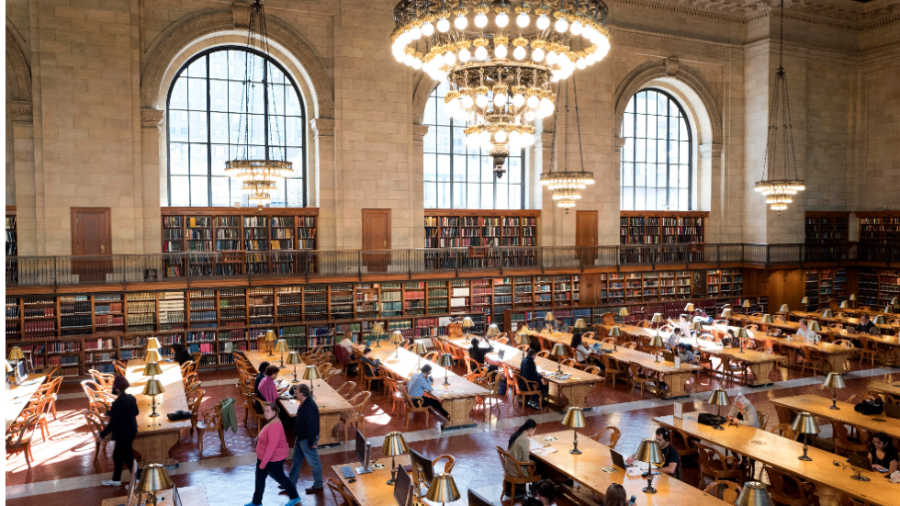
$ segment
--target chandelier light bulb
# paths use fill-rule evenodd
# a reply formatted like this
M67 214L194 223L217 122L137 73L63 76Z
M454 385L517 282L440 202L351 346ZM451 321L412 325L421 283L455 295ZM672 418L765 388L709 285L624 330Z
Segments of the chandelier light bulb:
M499 59L505 59L507 56L508 51L506 46L501 44L502 45L498 45L495 49L495 56Z
M450 24L447 18L440 18L437 23L437 27L438 31L442 33L446 33L449 29L450 28Z
M422 35L428 37L434 34L434 26L430 21L426 21L422 26L421 29Z
M558 58L558 54L554 51L549 51L546 56L546 63L549 65L555 65L557 62Z
M583 31L584 27L580 22L580 21L575 20L569 28L571 33L576 36L580 35Z
M513 55L515 59L520 61L524 59L526 57L527 53L524 47L519 46L514 50Z
M516 23L520 28L524 28L528 26L530 22L530 17L527 13L523 12L518 15L516 19Z
M405 55L402 51L403 50L397 51L396 49L393 53L394 56L397 61L402 63L404 61Z
M505 93L498 93L494 95L493 100L494 104L498 107L502 107L506 105L507 101L507 97Z
M596 31L591 25L585 25L582 31L582 37L591 40L593 36Z
M416 26L414 26L410 31L410 36L413 40L417 40L421 38L422 34L422 32L420 28Z
M479 60L486 60L488 57L488 53L486 48L482 46L481 46L476 49L475 54L475 58Z
M416 57L413 61L412 66L415 70L417 70L421 69L423 64L421 59Z
M468 110L472 108L474 104L474 102L473 98L469 95L463 95L461 99L461 104L463 108Z
M490 141L491 137L490 133L486 131L482 131L479 135L479 139L481 146L486 146L484 145L490 146Z
M511 150L514 145L516 149L521 149L522 143L522 136L517 130L513 130L509 135L509 142Z
M522 94L518 93L513 97L512 104L517 108L521 108L525 103L525 98Z
M527 104L530 109L537 109L540 105L540 99L535 95L530 95L527 100Z
M466 17L462 15L460 15L455 18L454 22L454 26L459 30L463 30L467 27L468 21Z
M501 143L505 143L507 139L507 135L505 131L501 130L498 130L494 135L496 142Z
M473 148L477 148L480 140L478 133L471 133L466 136L465 142L468 147Z
M568 21L564 18L559 18L555 24L555 30L560 33L562 33L566 32L569 26Z
M431 61L432 68L436 71L440 69L441 65L442 67L444 63L443 55L439 53L437 53L433 59Z
M581 70L585 69L587 66L587 62L586 64L585 58L579 58L576 62L576 67Z
M506 12L501 12L497 14L495 20L495 24L501 28L505 28L509 23L509 18Z
M461 63L465 63L469 61L471 58L471 54L468 49L464 48L460 50L458 54L458 58Z
M456 60L456 56L450 51L447 51L443 56L443 60L446 65L454 65Z
M543 117L547 117L553 114L554 106L553 102L547 98L542 98L540 101L540 105L539 109L543 116Z
M544 14L543 14L539 16L539 17L536 24L539 30L546 30L550 25L550 19Z
M487 97L484 95L480 94L476 96L475 103L478 108L483 109L487 106L488 102Z
M540 48L539 48L532 50L532 60L536 62L540 62L543 60L544 56L544 50Z
M488 21L488 20L487 16L483 13L478 13L480 14L477 14L474 20L475 26L479 28L483 28L487 25Z
M414 57L410 54L406 54L404 58L404 63L408 66L412 66L414 59Z

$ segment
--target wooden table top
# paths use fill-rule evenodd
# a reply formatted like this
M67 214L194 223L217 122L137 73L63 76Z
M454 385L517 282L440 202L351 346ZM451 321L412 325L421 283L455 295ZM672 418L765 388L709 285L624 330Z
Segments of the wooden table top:
M885 392L895 396L900 396L900 383L890 383L878 381L876 381L869 383L868 388L872 390Z
M787 359L784 356L752 350L744 350L744 354L740 353L740 348L726 348L709 340L681 337L680 342L686 344L690 344L704 352L719 356L726 356L749 363L779 362ZM629 325L620 326L626 333L631 334L644 335L653 337L655 330ZM660 329L659 333L664 338L662 339L667 340L671 333ZM613 325L603 327L608 329ZM709 325L704 328L712 328Z
M352 409L352 405L329 384L323 379L313 380L313 393L316 403L319 408L320 414L325 413L342 412ZM268 361L273 365L280 365L280 360L273 362L266 352L252 351L241 352L257 370L262 362ZM301 404L289 393L284 395L279 399L279 403L291 417L295 417ZM281 386L291 383L293 379L293 366L285 363L285 368L280 370L278 378L281 382ZM303 380L302 376L306 364L297 364L298 382L309 384L309 380Z
M817 349L821 353L829 355L836 354L844 354L851 353L853 350L840 345L820 341L815 346L798 338L792 338L789 340L785 337L778 337L767 335L761 331L754 331L747 329L749 337L759 341L770 341L777 342L783 346L801 349L805 346L811 346ZM737 333L740 327L717 325L713 325L709 327L724 331L729 329Z
M535 363L538 370L547 380L560 385L601 382L603 378L572 367L562 366L557 362L544 358L535 356ZM495 363L502 363L516 370L520 369L523 353L514 347L495 342L493 344L494 352L487 354L485 359ZM467 347L470 342L466 342L465 339L457 339L448 341L457 346ZM552 374L560 369L565 374L570 375L566 380ZM504 356L501 361L498 352L504 350ZM486 347L482 341L482 347Z
M858 317L850 317L840 313L836 314L834 317L828 318L823 317L821 312L810 312L792 311L788 315L803 318L811 318L830 323L841 323L845 325L855 325L859 324L860 320ZM885 330L891 331L897 327L886 323L885 324L876 326ZM887 321L889 317L896 317L896 315L883 315Z
M169 421L166 415L180 410L189 411L183 384L180 365L176 362L158 362L163 374L156 376L166 391L161 395L156 396L156 412L161 415L151 419L152 407L152 398L142 393L147 382L150 378L143 375L143 371L146 365L144 360L135 359L127 361L126 372L126 377L131 385L127 391L134 396L138 404L139 412L137 419L139 434L163 431L178 430L191 427L191 420Z
M371 358L381 360L381 365L399 376L408 380L418 370L419 362L423 365L430 364L432 368L431 376L433 380L433 391L429 393L439 399L449 399L482 395L490 393L486 389L471 382L451 371L446 369L446 374L449 385L444 387L445 368L421 358L417 355L403 348L396 349L384 347L385 348L373 348Z
M836 339L853 339L858 340L862 337L865 337L870 340L882 345L894 347L900 346L900 336L894 335L878 335L878 336L866 333L849 333L844 329L839 332L833 333Z
M178 492L182 505L195 506L208 506L208 500L205 486L200 485L198 486L193 486L178 488ZM157 492L158 506L174 506L172 493L172 489ZM104 499L100 506L113 506L126 505L128 500L128 496Z
M673 427L700 439L720 446L768 465L810 480L820 485L824 485L869 502L885 506L896 504L900 486L893 486L886 481L882 474L869 470L858 469L862 475L870 478L870 482L862 483L851 478L852 474L844 457L838 457L833 453L811 447L807 451L813 461L803 461L796 458L803 454L803 444L753 427L740 425L725 425L723 430L716 430L711 426L699 424L697 420L698 412L684 413L682 420L671 415L653 418L656 422L664 426ZM832 464L836 461L847 465L848 469Z
M7 431L16 419L30 402L37 391L44 383L51 368L45 366L40 373L29 373L26 380L24 380L20 386L12 385L6 392L3 404L4 408L6 429Z
M385 484L391 478L391 458L383 457L378 460L384 464L384 468L374 470L370 473L355 475L355 482L351 483L343 475L340 468L347 465L355 470L358 467L362 465L357 461L332 466L333 472L354 497L360 506L398 506L393 496L394 486ZM396 464L406 467L410 465L410 458L407 454L396 457ZM380 448L372 447L372 458L374 459L376 455L381 456Z
M551 339L556 342L563 342L566 344L570 344L573 333L557 331L550 332L545 329L539 331L532 329L528 329L523 332L531 336L535 336L539 335L545 338Z
M894 419L883 415L865 415L854 410L854 405L840 401L836 403L840 410L829 409L832 404L832 399L812 394L799 395L801 396L772 399L773 404L789 408L794 411L807 411L819 417L843 423L864 429L872 433L879 432L884 432L893 438L900 438L900 419Z
M578 456L569 453L573 446L574 433L572 429L548 434L536 435L530 439L541 446L550 446L558 451L551 453L540 450L534 450L530 453L534 458L563 473L597 493L603 495L612 483L621 484L626 489L626 497L637 496L636 506L646 506L664 504L690 504L694 506L722 506L726 503L702 491L665 474L661 474L653 478L653 485L658 493L648 494L640 490L647 486L647 479L640 476L628 477L624 469L614 467L609 447L590 439L584 434L579 434L578 447L584 452ZM607 468L615 468L615 473L603 472ZM546 442L548 437L556 438L558 441Z

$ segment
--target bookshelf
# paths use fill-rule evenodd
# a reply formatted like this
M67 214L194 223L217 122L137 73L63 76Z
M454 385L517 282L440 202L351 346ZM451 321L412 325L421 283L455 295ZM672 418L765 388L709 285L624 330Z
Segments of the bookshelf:
M709 213L701 211L690 212L686 211L675 212L623 211L620 214L620 244L627 245L654 244L678 244L705 243L705 221Z
M264 208L260 213L248 208L169 208L162 208L162 252L242 252L316 249L316 228L318 216L318 208Z
M18 251L17 246L17 217L15 207L6 206L6 220L5 224L6 234L5 252L7 259L18 257L17 256ZM17 261L8 261L6 268L6 280L7 284L18 282L18 270Z
M694 297L694 271L680 270L678 271L657 271L622 273L601 273L600 278L600 301L609 304L637 304L649 301L686 301ZM700 271L707 276L706 291L702 295L710 297L740 297L743 293L743 275L741 269L724 269L720 270Z
M857 212L856 214L859 220L859 242L864 243L891 244L900 243L900 212L892 211L885 211L881 212Z
M812 269L804 272L804 296L809 299L809 303L805 305L804 311L814 311L827 306L830 299L844 300L848 297L847 280L847 273L846 269Z
M431 248L505 246L538 246L537 236L540 210L505 211L429 209L425 211L424 225L425 229L425 248Z
M848 241L849 235L849 212L828 212L806 211L806 232L805 236L807 244L842 243Z

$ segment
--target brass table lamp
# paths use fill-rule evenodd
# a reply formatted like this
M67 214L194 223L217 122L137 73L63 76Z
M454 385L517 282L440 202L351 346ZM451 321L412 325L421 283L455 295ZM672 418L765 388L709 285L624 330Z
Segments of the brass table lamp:
M805 305L809 305L810 303L809 297L804 296L801 300L801 304L805 306Z
M744 299L744 300L741 305L743 313L747 313L751 306L749 299Z
M876 315L873 321L874 325L884 325L885 323L885 319L883 315Z
M624 317L631 315L626 307L622 307L619 312L619 316Z
M156 493L159 491L173 488L173 482L167 473L163 464L157 463L149 463L144 468L138 486L139 497L138 504L157 506L158 500ZM144 494L147 494L146 499L143 499Z
M498 328L497 324L490 324L485 335L486 338L490 340L496 339L500 334L499 328Z
M148 350L143 360L148 363L156 363L160 361L160 356L158 350Z
M634 457L635 459L648 464L647 481L647 487L643 488L642 491L649 494L658 492L652 485L653 474L652 471L653 465L663 463L664 461L661 451L655 439L643 439Z
M763 315L762 319L762 323L766 324L770 324L774 323L774 321L771 315L767 313Z
M819 322L815 320L809 322L808 328L814 332L820 332L821 328Z
M391 335L391 343L395 345L395 353L394 358L397 358L399 355L399 347L405 340L400 330L394 330Z
M445 372L445 378L443 386L449 386L450 384L448 380L448 370L453 364L452 356L448 353L444 353L440 355L438 366L439 365L444 368Z
M552 335L553 329L553 325L555 321L555 317L552 311L546 311L544 318L546 325L545 330L549 330Z
M651 320L653 323L657 324L657 330L659 326L659 325L665 323L665 319L662 315L661 313L654 313L654 314Z
M850 307L848 301L845 300L841 302L839 307L842 309L847 309Z
M161 347L160 346L158 339L155 337L149 337L147 339L145 348L148 350L157 350Z
M417 371L421 369L421 362L423 354L427 353L427 350L423 342L415 341L414 349L413 352L418 356L418 360L416 370Z
M561 357L567 356L565 345L561 343L555 343L551 351L551 356L557 357L558 369L556 374L562 374L561 367L561 361L562 361Z
M470 329L474 327L474 323L471 317L467 316L463 318L462 327L464 330L464 335L468 340Z
M152 418L160 416L160 414L155 411L157 405L155 401L155 397L165 392L165 391L161 383L156 378L152 378L148 380L142 393L145 395L151 396L152 402L152 412L149 416Z
M744 354L743 345L744 339L749 338L750 336L746 328L740 328L737 333L737 337L739 342L739 354Z
M652 348L656 348L656 352L654 354L655 358L654 363L659 363L659 348L664 346L664 342L661 336L657 332L651 339L649 345Z
M696 342L699 346L699 336L703 331L704 330L703 325L700 321L694 321L691 326L691 330L695 331L695 344Z
M883 313L884 312L886 314L894 314L894 310L892 305L887 305L884 309Z
M841 410L836 404L836 390L845 388L845 384L842 377L839 373L832 372L825 378L824 386L828 388L832 388L833 392L833 405L828 409L837 410Z
M20 375L18 366L18 362L24 360L24 355L20 347L16 346L11 348L7 358L8 361L12 361L14 363L13 368L15 376L15 384L20 385L22 381Z
M724 308L722 312L722 318L727 319L733 318L733 312L732 308Z
M320 378L317 367L313 365L307 365L302 379L310 381L310 397L314 398L314 389L313 380Z
M822 318L829 319L833 319L834 317L833 311L830 309L825 309L822 314Z
M148 376L154 379L156 375L161 375L162 373L161 369L157 362L146 362L145 368L143 372L143 376Z
M516 334L516 340L517 344L522 345L530 345L531 343L530 337L527 333L520 331L520 332Z
M274 330L267 330L265 337L265 342L270 343L269 348L269 353L266 357L275 357L273 352L274 348L274 344L276 340L276 336Z
M771 496L768 491L765 484L754 481L749 482L745 482L735 503L735 506L774 506Z
M726 391L720 388L716 388L711 394L708 403L716 406L716 423L714 427L715 430L724 430L720 423L721 419L720 411L721 407L730 405L730 400Z
M813 460L807 455L808 449L808 437L810 434L815 435L819 433L819 428L815 419L815 416L808 412L799 412L792 424L791 429L797 433L804 434L804 438L803 455L798 456L798 460L809 461Z
M451 474L442 472L435 474L426 494L425 498L433 502L439 502L443 504L455 501L461 497L454 480Z
M294 365L293 378L292 383L298 383L297 374L297 365L302 363L298 351L290 351L288 358L288 365Z
M610 329L610 330L607 337L611 337L615 338L614 343L614 350L612 351L617 351L617 342L619 337L621 337L621 332L619 326L615 326Z
M382 455L392 457L391 468L391 478L385 483L388 485L396 485L398 469L395 463L395 457L409 452L409 447L402 434L397 431L392 431L385 437L382 449Z
M892 298L890 305L896 307L899 305L900 305L900 297L896 297L896 296Z
M688 313L692 313L695 311L695 307L693 303L689 302L690 303L687 303L684 309L685 312Z
M854 305L857 300L856 294L854 293L849 295L849 300L853 306Z
M280 367L281 369L285 368L284 361L284 352L290 352L290 350L285 339L280 339L276 341L275 351L279 351L281 355L281 363Z
M782 304L779 310L779 313L786 315L790 312L790 309L788 304Z
M572 406L568 408L566 415L562 424L572 428L574 433L573 448L569 453L572 454L579 455L583 453L578 449L577 430L574 429L583 428L586 426L584 414L581 408Z
M582 330L582 331L587 328L587 326L583 318L579 318L575 321L574 326L574 328L578 330Z
M384 334L384 327L380 322L376 322L373 326L371 333L373 339L376 343L376 348L380 348L380 340L381 340L380 336Z

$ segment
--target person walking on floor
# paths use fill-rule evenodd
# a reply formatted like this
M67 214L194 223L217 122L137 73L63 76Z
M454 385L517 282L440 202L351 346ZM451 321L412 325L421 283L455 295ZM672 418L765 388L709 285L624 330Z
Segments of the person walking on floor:
M284 463L288 455L288 446L283 426L278 417L279 407L273 403L266 403L263 408L263 414L266 421L257 438L257 460L255 480L255 487L252 502L244 506L262 506L262 499L265 489L266 478L270 476L286 490L290 499L286 506L295 506L301 502L300 498L295 486L284 473Z
M111 433L115 445L113 453L114 471L111 480L101 481L104 486L120 486L123 466L131 472L133 468L134 455L132 446L137 433L137 422L136 418L139 412L136 399L125 391L131 386L127 379L121 375L114 378L112 393L117 396L107 414L109 418L109 423L98 436L98 444Z
M291 484L296 484L299 477L302 464L305 458L310 464L314 481L313 486L305 490L308 495L324 492L324 486L321 462L318 453L318 441L320 428L319 423L319 409L311 395L309 386L304 383L296 386L295 395L300 404L295 421L295 433L296 437L289 476Z

